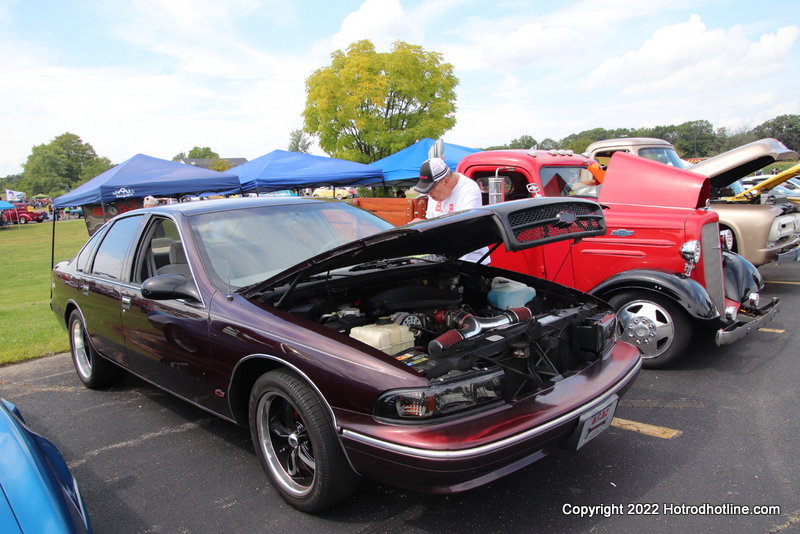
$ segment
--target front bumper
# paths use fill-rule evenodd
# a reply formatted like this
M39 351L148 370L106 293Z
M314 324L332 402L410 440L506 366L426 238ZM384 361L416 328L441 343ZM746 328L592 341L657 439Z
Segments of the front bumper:
M800 246L778 253L776 260L777 264L782 264L791 262L796 261L800 261Z
M780 309L780 299L774 297L769 303L755 311L753 318L746 320L739 320L716 332L716 345L724 345L732 343L747 335L751 332L761 327L765 324L773 319ZM740 312L739 317L743 316Z
M341 440L353 468L363 476L389 484L416 491L436 493L455 493L483 485L518 470L561 448L577 427L580 416L599 406L614 395L620 395L631 386L641 367L641 358L636 348L619 342L615 356L604 361L601 366L559 382L558 386L533 398L500 409L494 413L479 414L461 422L456 421L426 430L424 425L388 425L362 424L342 425Z

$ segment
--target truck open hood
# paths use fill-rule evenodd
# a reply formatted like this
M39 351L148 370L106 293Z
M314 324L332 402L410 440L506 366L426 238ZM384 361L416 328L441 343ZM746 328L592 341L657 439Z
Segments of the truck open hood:
M595 202L586 199L556 198L531 198L487 206L406 225L345 244L304 261L260 283L241 290L245 296L279 287L304 277L346 267L387 259L432 254L454 259L475 250L502 242L508 251L517 251L556 241L601 235L606 231L602 208Z
M710 184L707 178L688 171L624 152L615 152L610 160L599 196L598 201L602 203L612 203L666 207L690 208L695 209L705 207L710 196Z
M738 194L730 198L735 201L746 200L756 197L762 193L768 191L792 178L800 175L800 163L777 174L767 177L762 181ZM794 199L794 196L790 196L789 199Z
M778 140L770 138L765 138L741 146L705 160L692 166L688 169L695 173L700 174L709 178L714 188L724 188L735 181L778 161L793 160L798 159L798 153L789 149Z

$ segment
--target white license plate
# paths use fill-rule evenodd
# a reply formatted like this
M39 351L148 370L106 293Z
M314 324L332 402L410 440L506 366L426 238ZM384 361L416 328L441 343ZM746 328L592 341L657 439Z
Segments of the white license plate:
M610 425L613 418L618 401L618 395L613 395L610 399L598 407L581 415L576 433L578 432L575 448L578 449L604 431Z

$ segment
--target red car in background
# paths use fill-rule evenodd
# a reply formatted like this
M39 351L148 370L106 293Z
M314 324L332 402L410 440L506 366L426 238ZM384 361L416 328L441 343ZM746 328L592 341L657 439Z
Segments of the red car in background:
M608 231L606 235L585 238L576 243L562 242L511 254L501 249L492 254L491 265L548 279L592 294L609 302L618 312L618 337L639 346L646 368L661 368L682 355L695 329L712 333L718 345L732 343L770 320L779 309L779 300L759 304L759 292L764 282L755 267L743 257L722 250L718 214L709 208L711 187L708 179L688 171L622 152L615 153L599 183L591 167L596 161L567 151L523 150L497 150L472 153L460 161L457 171L477 181L485 192L484 203L489 203L492 187L502 190L497 201L534 197L593 198L603 205Z
M29 205L22 203L13 203L15 207L14 209L4 210L2 213L3 220L7 222L14 223L25 224L31 222L42 222L48 218L48 213L29 210Z

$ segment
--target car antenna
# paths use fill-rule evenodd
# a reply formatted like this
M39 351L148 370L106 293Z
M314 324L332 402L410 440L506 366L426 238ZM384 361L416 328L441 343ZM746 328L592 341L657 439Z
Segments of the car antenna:
M231 301L233 300L233 296L231 288L230 277L230 263L226 261L226 276L227 294L226 296L227 300Z

